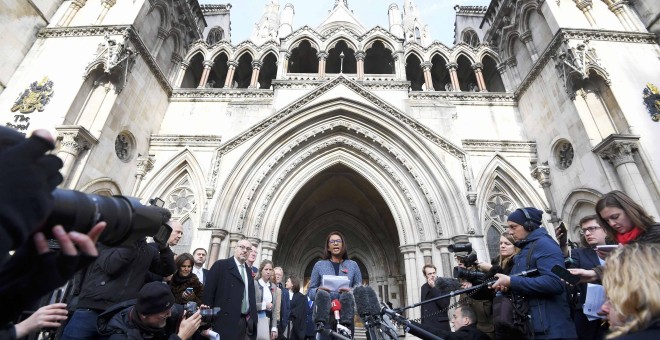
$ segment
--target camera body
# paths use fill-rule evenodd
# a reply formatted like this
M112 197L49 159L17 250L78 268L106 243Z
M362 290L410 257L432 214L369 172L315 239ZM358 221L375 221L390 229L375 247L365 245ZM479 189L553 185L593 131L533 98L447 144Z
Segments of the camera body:
M208 328L213 325L220 312L221 308L220 307L208 308L199 308L196 302L192 301L188 301L184 306L184 314L186 318L187 318L194 314L199 309L201 317L201 323L200 328L203 329Z
M477 254L472 252L472 245L468 242L460 242L448 246L448 250L451 252L465 252L467 255L456 255L457 260L465 267L456 266L453 270L453 277L457 279L463 279L474 284L482 283L485 278L485 274L477 269Z

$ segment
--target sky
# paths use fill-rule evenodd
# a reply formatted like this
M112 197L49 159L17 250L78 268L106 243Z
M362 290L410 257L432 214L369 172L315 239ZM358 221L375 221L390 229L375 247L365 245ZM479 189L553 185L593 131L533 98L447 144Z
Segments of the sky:
M418 6L424 23L428 25L432 40L437 40L449 46L453 46L455 10L452 8L456 5L472 5L487 6L491 0L416 0L412 2ZM200 4L231 4L231 43L235 45L249 38L255 25L260 19L263 13L265 4L271 0L231 0L227 1L213 0L199 0ZM386 29L389 28L387 11L391 3L396 3L401 10L404 0L348 0L349 8L360 22L368 29L378 25ZM334 0L279 0L281 9L288 3L293 3L295 12L293 21L294 31L306 25L315 28L327 17L329 11L333 8Z

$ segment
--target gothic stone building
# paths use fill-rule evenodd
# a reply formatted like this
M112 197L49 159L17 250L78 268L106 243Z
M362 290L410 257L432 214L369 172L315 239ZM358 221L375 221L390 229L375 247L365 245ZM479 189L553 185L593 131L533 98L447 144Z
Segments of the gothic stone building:
M203 247L209 249L210 261L230 256L238 239L247 238L258 246L260 259L269 258L295 276L308 277L329 231L339 230L346 235L351 257L359 263L365 281L396 306L418 302L423 263L434 262L442 275L449 276L456 261L446 248L455 242L470 241L483 261L495 255L506 216L518 206L535 206L545 210L544 225L550 230L562 220L571 227L571 238L577 242L576 221L591 213L600 195L613 189L624 190L656 217L660 208L660 135L656 84L660 85L660 51L656 38L658 5L651 1L493 0L488 7L456 7L455 44L451 47L433 40L413 1L388 6L389 27L364 27L345 1L327 1L328 17L294 30L295 7L269 0L250 40L231 44L230 5L201 5L195 0L97 0L5 1L9 20L3 20L0 113L2 123L27 133L36 128L49 128L58 138L57 154L65 161L63 187L91 193L164 199L173 216L185 225L185 233L176 253Z

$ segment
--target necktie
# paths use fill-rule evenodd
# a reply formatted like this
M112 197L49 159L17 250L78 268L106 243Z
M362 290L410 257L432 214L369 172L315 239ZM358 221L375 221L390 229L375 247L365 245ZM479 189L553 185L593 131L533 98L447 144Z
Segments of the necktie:
M242 277L245 285L244 294L242 302L241 311L242 314L246 314L248 310L248 284L245 267L246 266L242 265L240 267Z

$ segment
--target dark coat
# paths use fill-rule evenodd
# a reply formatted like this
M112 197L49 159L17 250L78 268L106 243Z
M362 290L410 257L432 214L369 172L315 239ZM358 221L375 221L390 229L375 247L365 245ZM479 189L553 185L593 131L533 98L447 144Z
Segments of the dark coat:
M174 295L176 303L184 305L190 301L194 301L198 306L202 303L201 299L202 299L204 287L197 277L197 276L191 273L188 277L180 277L178 272L173 275L172 279L169 283L173 296ZM187 298L183 298L183 293L187 288L193 288L193 293Z
M305 326L306 312L308 307L307 300L306 296L299 292L295 292L290 302L290 309L289 320L291 321L292 327L289 338L294 340L299 339L301 340L305 338Z
M149 246L143 238L133 246L106 247L100 244L96 246L100 248L98 259L89 267L79 298L78 308L88 308L98 310L104 310L111 306L120 302L136 298L145 281L147 271L164 276L168 276L174 272L173 254L171 250L167 248L159 252L155 247Z
M512 276L531 269L538 269L539 274L533 277L511 276L510 290L527 298L528 304L536 339L573 338L577 337L574 324L571 318L564 285L560 278L551 272L551 268L556 265L564 267L564 257L556 241L550 237L545 229L540 228L531 232L526 239L515 243L521 249L520 253L514 256L514 264L511 272ZM527 257L531 250L530 263L527 263Z
M607 327L602 325L602 320L597 320L589 321L583 312L583 306L586 298L587 290L587 284L583 283L576 286L577 298L575 302L574 320L579 339L582 340L591 340L604 339L607 332ZM571 251L572 268L592 269L595 267L600 266L600 262L597 253L591 248L576 248Z
M167 318L165 327L161 329L150 329L136 323L137 315L132 315L137 300L133 299L128 301L123 302L110 307L97 318L97 328L102 339L115 340L133 339L137 340L144 339L157 339L180 340L177 334L178 325L183 316L183 309L181 305L175 304L172 310L171 316Z
M642 330L615 338L613 340L657 340L660 335L660 321L656 321L656 322L652 324L648 327L646 329Z
M220 307L221 309L219 317L217 317L213 326L213 330L219 333L223 339L232 340L238 338L239 332L237 328L241 315L241 307L244 294L245 284L237 266L234 256L226 259L216 261L210 269L207 277L202 302L210 307ZM255 296L254 280L249 277L250 269L246 264L245 266L248 280L249 311L248 330L248 334L251 339L255 339L257 330L257 312Z
M437 330L451 331L449 323L449 318L446 310L450 303L450 299L448 297L428 303L421 305L421 324L423 328L433 333ZM420 294L421 301L424 301L443 295L443 293L437 286L432 288L426 283L421 286L421 296ZM444 309L444 313L440 311Z
M280 320L278 320L278 334L282 335L283 330L285 329L289 321L290 308L290 299L289 292L281 283L277 286L281 289L282 296L281 294Z
M450 340L491 340L486 334L481 331L477 329L476 325L468 325L462 327L456 331L447 335L446 335L445 339Z

